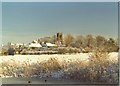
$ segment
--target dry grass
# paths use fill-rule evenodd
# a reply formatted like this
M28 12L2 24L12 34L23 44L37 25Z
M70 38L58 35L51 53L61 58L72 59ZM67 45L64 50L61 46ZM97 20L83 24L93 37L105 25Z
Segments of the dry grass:
M53 58L50 58L48 61L44 62L41 63L41 65L43 66L43 70L44 68L46 72L53 72L61 70L61 67L57 59Z
M88 81L92 83L94 82L107 83L118 83L118 63L115 63L107 60L108 54L107 52L97 51L91 54L90 53L90 57L89 61L67 61L59 62L58 59L54 58L51 58L48 60L40 62L38 60L36 63L30 64L30 60L28 60L22 63L23 64L15 62L14 60L9 62L3 62L2 65L2 77L8 76L19 77L33 77L35 75L41 77L52 77L50 76L54 73L58 74L59 73L64 74L60 77L63 78L70 79L74 79L82 81L88 82Z

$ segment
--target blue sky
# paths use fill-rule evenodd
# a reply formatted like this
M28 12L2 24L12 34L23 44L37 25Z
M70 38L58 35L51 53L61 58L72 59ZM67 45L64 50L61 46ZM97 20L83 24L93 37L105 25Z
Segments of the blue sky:
M2 5L2 33L3 43L11 42L16 43L28 43L35 39L37 39L41 37L54 35L54 34L58 32L62 32L65 34L70 33L74 35L88 35L86 34L100 35L104 36L108 38L109 37L117 38L118 34L118 7L117 2L105 2L101 3L93 2L88 3L76 2L71 2L73 3L67 2L60 2L53 2L49 3L37 2L13 2L7 3L9 2L3 2Z
M116 2L120 1L120 0L0 0L3 2Z

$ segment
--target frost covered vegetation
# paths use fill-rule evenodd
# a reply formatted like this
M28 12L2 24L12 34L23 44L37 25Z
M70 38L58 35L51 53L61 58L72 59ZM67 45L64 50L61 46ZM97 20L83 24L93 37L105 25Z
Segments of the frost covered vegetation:
M93 37L92 35L88 35L84 37L82 36L73 37L71 34L69 34L64 37L64 42L65 46L61 47L58 46L54 48L47 48L47 51L33 50L30 49L26 47L19 47L21 51L20 50L20 54L24 54L22 55L8 56L4 56L0 57L0 65L2 65L1 72L0 74L2 78L13 77L37 77L41 78L45 77L48 78L67 79L79 80L82 82L95 83L118 84L118 75L119 71L118 58L118 49L119 51L118 43L118 39L115 39L111 38L107 39L101 36L99 36ZM7 55L7 48L4 46L2 49L2 55ZM46 42L54 43L54 41L48 41ZM27 53L25 52L30 52L29 51L34 53ZM43 52L42 54L39 52Z
M74 36L70 34L66 34L63 38L62 42L63 40L62 45L65 47L61 47L57 46L54 48L47 48L47 49L47 51L45 51L46 49L45 47L45 49L44 48L37 49L37 51L33 49L33 50L27 46L19 46L19 49L18 47L14 47L16 52L19 52L19 54L28 55L32 55L30 54L34 55L47 54L62 54L71 53L69 54L76 53L86 53L96 51L97 48L104 50L102 51L113 52L118 52L119 48L118 47L118 38L114 39L116 38L106 38L102 36L98 36L100 35L96 36L91 35L81 36L83 35ZM8 53L8 48L10 47L10 43L7 43L9 44L3 46L2 49L2 51L0 55L2 56L3 55L7 55ZM55 36L51 37L48 37L50 38L44 41L46 44L47 42L50 43L56 44L55 40L57 39L53 37ZM38 40L38 42L40 45L43 41L42 42L39 38ZM44 51L44 52L42 52L43 50ZM49 51L51 52L48 52Z
M87 56L81 57L83 56L81 55L77 55L79 56L78 58L76 57L75 59L74 55L71 55L71 57L67 57L67 54L65 57L65 55L61 57L58 55L52 57L52 56L48 58L49 57L42 59L42 55L40 58L40 56L36 57L39 58L34 60L34 61L26 57L23 58L24 59L23 62L21 57L15 58L11 58L8 60L4 59L4 55L3 57L4 61L2 62L0 62L2 65L2 69L1 76L4 78L9 76L14 77L40 77L38 78L46 77L53 78L66 79L70 79L79 80L83 82L96 83L105 83L114 84L118 84L118 75L119 71L118 66L118 53L112 53L112 55L111 57L111 53L105 52L100 51L102 50L96 50L98 51L92 53L88 53L84 54ZM34 59L34 58L35 57L31 58ZM81 59L82 58L82 61Z

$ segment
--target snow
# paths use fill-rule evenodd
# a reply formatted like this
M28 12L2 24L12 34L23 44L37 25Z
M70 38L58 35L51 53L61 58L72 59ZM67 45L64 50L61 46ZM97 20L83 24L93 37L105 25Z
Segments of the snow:
M64 63L68 62L67 63L83 61L89 61L89 57L90 59L89 55L92 53L81 53L77 54L66 54L62 55L62 54L57 55L59 54L45 55L22 55L6 56L0 56L0 64L4 62L9 62L9 64L13 64L19 66L19 67L17 70L15 66L15 68L12 68L15 70L13 71L11 70L14 76L16 76L16 74L22 76L24 76L24 74L20 72L24 69L21 69L22 66L17 64L17 63L24 64L22 63L27 63L31 65L33 63L37 63L40 67L39 62L41 62L46 61L50 59L51 58L53 58L58 59L56 60L60 62L58 63ZM73 66L69 64L69 67L71 67L64 70L64 71L62 70L51 73L51 77L56 78L62 78L64 75L65 71L69 71L71 73L74 68ZM111 52L113 53L109 53L108 61L109 60L111 60L113 62L118 62L118 53L116 52ZM110 73L108 74L112 75L116 77L115 73L116 75L117 73L116 74L117 69L118 65L117 67L114 63L112 67L111 65L108 69L108 70ZM50 74L44 73L41 72L41 73L37 75L41 75L38 77L45 77L49 75ZM2 68L4 69L5 72L7 69L7 67ZM31 67L28 64L28 69L31 69ZM36 70L37 66L36 65L35 69L32 68L33 70ZM81 73L85 74L84 73L84 71L83 73L81 69ZM18 71L15 73L14 75L14 71L16 71ZM11 67L12 66L8 67L11 68ZM113 71L113 72L111 71L112 69ZM6 75L2 76L5 77L5 76ZM106 72L105 70L104 73ZM1 68L0 70L2 70ZM35 76L34 74L33 76Z
M40 61L45 61L51 58L55 58L59 61L61 62L62 61L79 61L77 60L82 61L87 61L89 57L89 53L82 53L78 54L70 54L72 55L68 54L63 55L59 54L61 55L56 54L50 55L21 55L7 56L0 56L0 64L2 62L13 60L17 62L19 62L30 61L31 63L34 62L38 62L36 61L42 62ZM113 53L109 53L109 59L112 61L118 61L118 53L116 52L111 52Z
M110 53L109 54L109 60L116 62L118 62L118 53L114 52Z
M3 59L1 60L0 61L0 63L3 62L10 60L13 60L17 62L23 62L28 60L32 63L33 62L35 62L40 61L38 62L43 61L50 59L51 58L55 58L59 60L57 61L66 61L64 60L69 61L67 60L71 61L69 60L74 61L79 60L83 61L81 60L87 60L89 58L88 54L84 53L80 53L80 54L64 55L59 55L55 54L51 55L21 55L7 56L1 56L0 59Z
M38 43L32 43L28 46L31 47L43 47Z
M46 45L50 47L53 46L57 46L57 45L50 43L46 43Z

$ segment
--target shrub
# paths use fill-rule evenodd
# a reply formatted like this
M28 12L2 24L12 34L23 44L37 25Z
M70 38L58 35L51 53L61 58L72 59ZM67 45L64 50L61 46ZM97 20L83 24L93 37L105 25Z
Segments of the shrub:
M13 60L9 62L3 62L2 64L2 68L3 70L1 75L0 73L0 75L5 76L9 76L18 77L18 76L23 74L23 77L31 77L35 75L38 77L51 77L52 75L58 78L58 76L62 74L63 79L65 78L70 79L81 80L79 81L87 83L89 80L89 83L97 83L114 84L118 84L118 77L119 67L118 63L113 63L115 62L110 61L107 59L109 55L108 54L107 52L103 52L102 50L98 49L98 50L92 53L90 53L90 57L88 61L84 61L76 60L77 61L66 60L68 61L64 60L63 62L59 62L57 58L53 57L47 60L40 62L39 63L39 59L37 62L30 64L30 60L29 59L22 63L22 64L18 62L15 62L15 60Z
M45 71L47 72L51 72L58 71L62 68L61 67L57 59L53 58L51 58L47 61L42 63L43 69L47 70Z
M108 71L109 67L110 66L112 66L110 65L114 63L111 63L108 59L109 55L107 54L109 53L104 51L104 53L102 50L98 49L97 51L93 52L94 53L90 55L90 59L89 66L90 72L88 74L90 80L94 82L109 83L110 83L110 77L108 77L112 75L112 74L108 72L113 71L115 70L112 70ZM112 81L113 79L115 83L118 83L117 79L116 82L114 79L116 78L112 78Z

